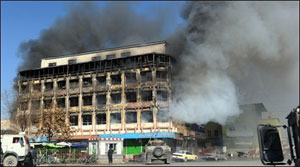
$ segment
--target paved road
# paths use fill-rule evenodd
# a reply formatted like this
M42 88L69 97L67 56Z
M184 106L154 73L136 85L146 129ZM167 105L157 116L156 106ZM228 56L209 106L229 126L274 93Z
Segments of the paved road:
M238 161L228 160L226 161L207 161L189 162L173 162L169 165L174 166L263 166L260 161L261 160L242 160ZM145 163L125 163L123 164L114 164L111 166L152 166L150 165L145 165ZM63 164L63 166L108 166L108 164L89 165L85 165L79 164L78 165L72 164ZM169 166L158 161L153 163L153 166ZM56 165L50 165L53 166L62 166L62 164L58 164ZM51 166L49 165L40 165L43 166Z

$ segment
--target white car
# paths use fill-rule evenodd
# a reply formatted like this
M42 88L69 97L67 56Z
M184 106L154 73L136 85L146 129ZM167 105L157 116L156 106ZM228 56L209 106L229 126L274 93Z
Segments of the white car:
M172 159L175 160L187 161L196 160L198 159L198 156L191 153L191 152L185 150L181 150L183 151L176 152L172 154Z

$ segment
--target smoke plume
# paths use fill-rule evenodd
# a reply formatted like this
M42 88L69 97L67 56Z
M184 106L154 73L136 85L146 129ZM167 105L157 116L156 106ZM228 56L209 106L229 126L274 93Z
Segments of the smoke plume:
M297 71L299 67L299 31L298 2L193 2L186 7L183 13L183 17L187 20L188 24L181 37L171 37L179 41L184 41L179 56L181 67L176 76L174 84L176 88L175 97L171 110L171 116L175 119L187 122L196 123L205 123L209 121L214 121L222 124L225 123L227 118L240 113L239 104L263 102L272 108L273 105L280 102L282 106L291 105L285 110L288 111L298 103L299 95ZM275 101L271 102L270 99L278 99L277 103ZM287 90L278 91L283 88Z
M95 4L87 3L71 7L67 15L56 20L50 28L42 31L39 38L22 43L19 52L24 61L19 69L21 70L39 67L41 58L56 56L89 51L123 45L133 44L165 39L169 43L167 52L175 57L177 62L174 68L173 85L173 99L169 114L173 119L184 122L201 124L210 121L225 123L227 118L240 113L239 104L262 102L272 109L272 105L280 103L288 110L297 105L299 97L298 81L299 53L299 31L298 2L190 2L183 6L182 17L188 24L177 26L174 34L166 33L176 20L176 11L172 7L165 11L166 6L158 7L151 12L151 17L146 14L135 12L129 3L116 4L112 2L101 8Z

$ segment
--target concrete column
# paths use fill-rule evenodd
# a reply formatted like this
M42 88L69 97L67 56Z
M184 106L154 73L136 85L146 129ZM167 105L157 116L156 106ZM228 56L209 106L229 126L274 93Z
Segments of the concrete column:
M40 111L41 117L43 117L44 103L44 98L45 84L45 79L43 80L41 80L41 91L40 106ZM42 126L42 125L40 122L39 126L39 130Z
M121 83L122 87L121 100L122 107L121 114L121 126L123 131L124 131L126 123L126 119L125 108L126 101L125 88L125 74L124 70L121 74Z
M111 81L110 77L111 73L109 72L107 72L106 85L106 86L108 89L106 93L106 99L107 97L106 104L106 108L107 114L106 112L107 118L106 124L107 126L107 131L111 130L110 129L110 120L111 100L110 96L111 90Z
M82 122L83 124L82 117L82 78L84 77L80 76L79 77L79 94L78 98L79 102L78 104L79 110L78 121L79 129L82 129Z
M152 85L153 85L152 94L152 99L153 97L152 102L154 103L153 112L153 125L156 130L157 122L157 114L158 110L157 105L157 95L156 80L156 68L155 68L153 69L152 70L152 82L153 80Z
M96 86L96 74L93 74L92 77L93 93L92 98L92 111L93 109L92 118L92 124L93 132L97 131L96 130L96 123L97 125L96 120L96 108L97 104L95 103L97 103L96 98L96 94L95 92L96 88L95 90Z
M137 92L137 102L140 106L141 102L141 97L140 93L141 85L140 87L141 82L140 69L136 69L136 77L138 85ZM141 128L141 111L139 107L137 110L137 118L138 130L142 129Z
M69 84L70 76L67 76L66 79L65 83L66 81L66 90L65 103L66 117L66 124L69 124L69 116L70 118L69 111Z
M31 105L32 101L33 87L33 79L29 84L28 82L29 92L29 98L27 102L27 110L30 111L26 114L29 114L27 121L28 121L27 124L27 130L29 136L31 133L30 129L32 125L31 117L32 113L31 109L32 107L32 103Z

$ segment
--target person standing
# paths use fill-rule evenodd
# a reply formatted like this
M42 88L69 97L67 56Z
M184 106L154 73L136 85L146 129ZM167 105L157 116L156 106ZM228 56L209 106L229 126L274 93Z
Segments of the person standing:
M31 147L30 151L32 160L32 163L33 167L36 167L36 159L37 157L35 149L31 146L30 149Z
M113 156L112 158L114 150L113 149L111 144L108 151L108 158L110 165L113 161Z

